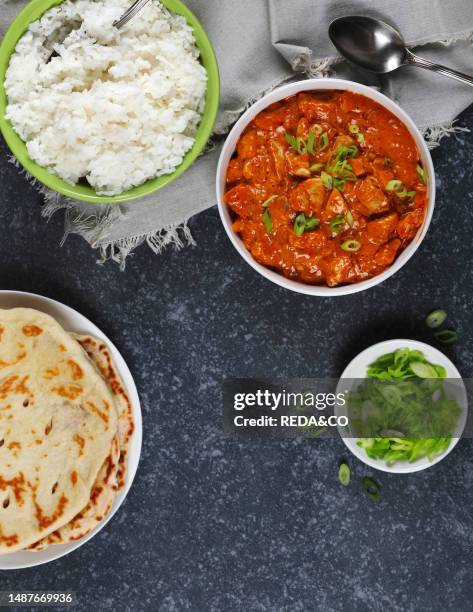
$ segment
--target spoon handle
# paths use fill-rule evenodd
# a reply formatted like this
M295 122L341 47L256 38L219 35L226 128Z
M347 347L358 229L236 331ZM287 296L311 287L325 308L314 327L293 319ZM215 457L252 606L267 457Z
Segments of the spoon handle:
M137 13L141 11L144 6L150 1L148 0L136 0L113 24L118 30L131 20Z
M415 55L411 52L408 52L406 59L406 65L411 65L424 68L441 74L449 77L466 84L473 86L473 77L430 61Z

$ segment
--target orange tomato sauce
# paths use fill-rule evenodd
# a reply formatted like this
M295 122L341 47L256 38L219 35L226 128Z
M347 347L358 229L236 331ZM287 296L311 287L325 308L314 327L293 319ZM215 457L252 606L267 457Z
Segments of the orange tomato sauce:
M427 203L427 181L414 140L404 123L385 108L367 97L346 91L322 91L301 93L274 104L258 114L241 135L227 170L224 200L234 214L233 230L238 233L256 261L279 272L289 278L310 284L334 286L363 281L384 271L413 239L423 222Z

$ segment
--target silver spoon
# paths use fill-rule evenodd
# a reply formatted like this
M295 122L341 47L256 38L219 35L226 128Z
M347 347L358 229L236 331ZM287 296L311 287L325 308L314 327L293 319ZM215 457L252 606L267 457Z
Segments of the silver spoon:
M113 26L119 29L131 20L150 0L136 0L125 12L120 18L113 23Z
M413 54L407 47L400 33L392 27L384 22L373 18L361 16L347 16L333 21L329 27L329 37L339 52L348 60L372 72L384 74L393 71L402 66L418 66L436 72L473 86L473 77L429 61Z
M136 0L112 25L119 30L142 10L150 0ZM72 31L80 28L82 22L78 21L79 22L71 22L68 27L63 27L62 38L61 42L62 44ZM55 57L59 55L55 50L53 50L46 61L48 63ZM49 51L49 45L47 44L45 46ZM56 40L54 44L59 43Z

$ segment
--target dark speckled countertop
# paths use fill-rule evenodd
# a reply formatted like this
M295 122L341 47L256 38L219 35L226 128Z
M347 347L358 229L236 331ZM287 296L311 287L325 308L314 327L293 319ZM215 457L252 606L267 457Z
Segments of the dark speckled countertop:
M40 217L40 197L7 161L3 144L0 153L1 200L0 287L42 293L76 308L102 328L118 346L134 374L141 397L144 416L144 446L138 474L124 506L98 536L68 556L50 564L22 571L1 572L1 589L75 590L81 604L74 609L227 612L413 610L454 611L471 609L473 598L473 449L471 441L462 441L444 461L425 472L404 476L375 474L384 489L380 505L371 504L356 486L345 489L337 481L338 460L346 454L342 441L238 441L225 438L222 432L221 383L228 376L304 377L337 376L347 362L365 347L387 338L408 337L430 341L422 322L432 307L444 307L461 333L461 340L449 353L465 377L473 375L472 275L473 191L473 132L445 141L433 154L439 189L433 224L418 253L395 277L369 291L329 301L290 293L259 277L235 252L224 232L215 207L190 222L198 246L181 252L169 250L159 257L142 247L130 258L123 274L115 264L96 266L96 254L80 239L72 235L61 249L62 221L59 214L47 225ZM352 459L353 475L358 478L370 472ZM473 128L471 109L460 122Z

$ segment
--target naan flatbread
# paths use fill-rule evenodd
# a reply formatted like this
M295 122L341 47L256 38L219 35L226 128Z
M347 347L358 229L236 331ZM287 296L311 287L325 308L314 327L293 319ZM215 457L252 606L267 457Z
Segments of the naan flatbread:
M131 404L122 381L114 365L111 353L107 346L102 342L90 336L82 336L71 334L79 342L108 384L114 396L118 414L118 433L113 442L112 449L100 471L91 493L91 499L85 508L67 524L31 546L31 550L41 550L52 544L60 544L81 538L91 531L109 512L118 491L125 485L127 460L129 446L134 429L134 424Z
M93 488L118 436L118 419L114 393L76 340L66 333L54 319L35 310L19 308L0 311L0 554L24 549L68 523L89 504Z

